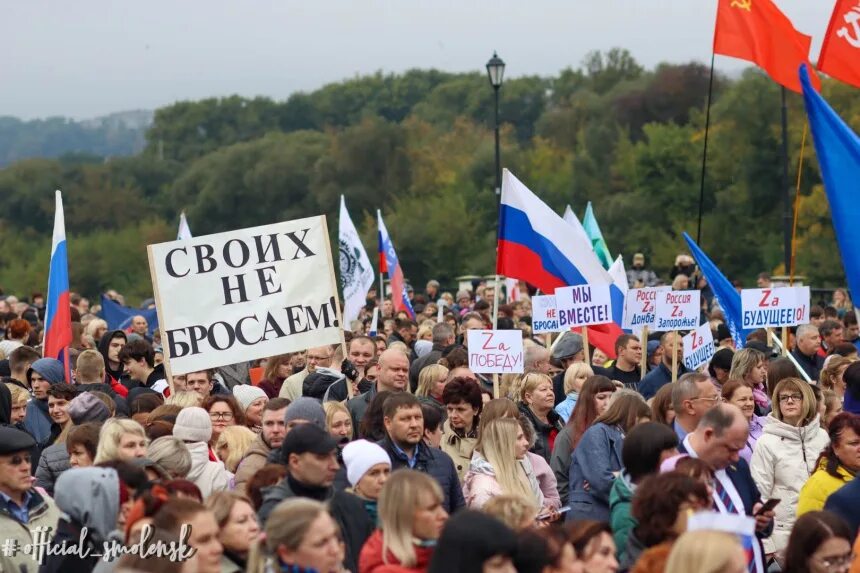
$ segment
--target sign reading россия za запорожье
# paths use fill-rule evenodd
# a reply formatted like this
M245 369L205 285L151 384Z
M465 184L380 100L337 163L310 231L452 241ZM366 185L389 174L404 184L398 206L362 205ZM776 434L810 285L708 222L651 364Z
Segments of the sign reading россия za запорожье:
M172 373L179 374L276 355L320 345L338 343L341 338L337 292L325 218L320 216L148 246L158 308L160 325L165 337Z
M655 306L656 320L656 331L685 330L696 328L699 324L701 305L700 290L684 290L682 291L670 291L658 293Z

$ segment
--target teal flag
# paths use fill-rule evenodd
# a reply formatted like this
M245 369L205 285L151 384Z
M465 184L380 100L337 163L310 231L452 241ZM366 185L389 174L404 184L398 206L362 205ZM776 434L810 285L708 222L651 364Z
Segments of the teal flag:
M588 202L583 221L583 227L590 240L594 252L605 269L609 269L613 263L613 259L610 253L593 212L592 203Z

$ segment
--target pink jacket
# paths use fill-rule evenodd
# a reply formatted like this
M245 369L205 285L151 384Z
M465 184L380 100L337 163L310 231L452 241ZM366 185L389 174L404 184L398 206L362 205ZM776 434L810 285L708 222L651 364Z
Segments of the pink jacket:
M473 457L473 464L465 478L463 486L463 493L467 506L474 509L480 509L492 498L503 494L502 489L485 460L476 453ZM536 479L543 498L540 502L542 507L560 508L561 504L555 476L549 465L543 457L529 452L525 460L528 474L528 466L530 465L533 472L531 478ZM475 463L475 455L481 459L477 466Z

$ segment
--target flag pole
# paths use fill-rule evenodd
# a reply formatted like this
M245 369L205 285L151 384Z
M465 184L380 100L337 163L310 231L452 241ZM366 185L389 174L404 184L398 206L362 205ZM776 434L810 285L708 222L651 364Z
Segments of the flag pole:
M795 274L797 227L799 215L800 199L800 191L802 176L802 170L805 147L806 140L809 128L808 120L804 126L801 144L800 155L798 161L798 166L794 205L793 221L791 239L791 253L789 278L791 287L793 284Z
M782 141L782 156L783 164L782 175L783 197L783 218L784 252L784 266L785 270L790 272L790 268L792 263L792 225L791 202L789 183L788 166L789 159L788 148L788 130L787 107L786 88L781 85L781 119Z
M708 93L706 107L706 116L704 140L702 160L700 184L700 189L696 243L701 245L701 232L703 213L703 207L705 186L706 168L709 135L710 115L714 75L715 54L712 50L712 57L710 65Z

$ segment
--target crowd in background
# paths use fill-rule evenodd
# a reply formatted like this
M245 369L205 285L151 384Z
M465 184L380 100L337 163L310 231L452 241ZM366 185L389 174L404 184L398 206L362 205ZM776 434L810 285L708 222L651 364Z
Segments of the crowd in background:
M448 294L433 280L421 294L409 290L416 318L371 293L344 346L327 346L166 378L159 334L139 315L124 329L111 330L83 296L71 296L74 337L67 366L40 354L44 310L41 297L1 299L0 388L0 536L21 550L0 552L1 571L320 572L651 573L860 572L854 549L860 514L860 378L858 322L846 292L837 290L831 305L812 307L810 323L792 329L787 356L774 349L765 331L754 331L738 350L706 285L680 257L672 278L679 288L703 288L703 320L710 321L718 349L706 368L689 372L672 352L683 352L678 333L624 334L615 341L613 360L572 331L550 339L532 335L529 292L525 285L499 307L498 328L521 330L524 342L524 373L492 378L469 369L467 331L488 328L497 291L486 283ZM46 556L41 566L23 551L37 527L48 527L54 547L82 543L99 553L103 543L176 542L185 535L195 555L183 562L153 556L127 555L111 561L62 553ZM640 261L632 267L631 286L650 286L659 281ZM378 333L371 333L372 311L379 304Z

